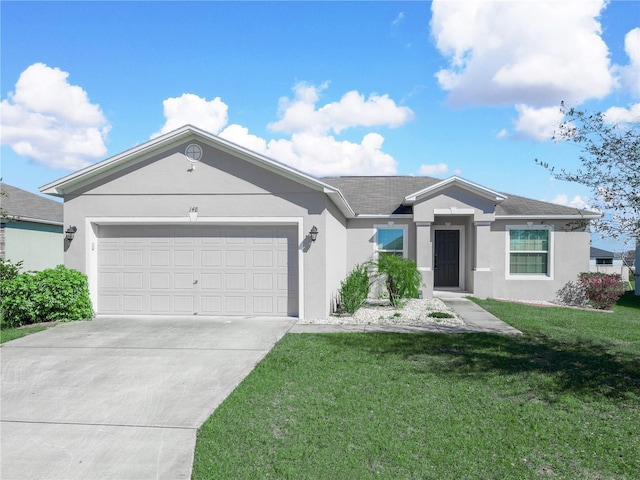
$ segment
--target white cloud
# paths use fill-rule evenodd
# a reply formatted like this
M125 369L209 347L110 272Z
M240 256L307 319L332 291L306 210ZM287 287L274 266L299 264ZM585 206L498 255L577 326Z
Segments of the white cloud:
M210 101L191 93L185 93L178 97L169 98L163 101L164 115L166 120L164 125L159 132L154 133L151 138L167 133L188 124L195 126L211 133L218 134L228 122L228 106L217 97Z
M635 97L640 98L640 27L637 27L628 32L625 37L625 50L629 58L629 65L617 68L621 78L622 85L630 91Z
M640 123L640 103L636 103L628 109L620 107L612 107L605 111L604 116L607 122L615 124L628 123Z
M86 92L80 87L68 83L69 74L57 68L52 68L42 63L35 63L23 71L15 85L15 91L8 94L8 98L3 100L0 105L0 120L2 131L2 143L10 146L17 154L28 157L51 168L73 170L85 167L90 164L92 160L105 155L107 150L104 143L107 137L110 127L99 106L91 103Z
M316 176L365 174L370 175L393 175L397 173L397 163L393 157L382 150L385 137L375 132L366 133L359 142L336 139L330 132L340 133L345 128L356 126L398 126L409 120L413 113L407 107L399 107L386 95L371 95L368 100L356 92L349 92L338 102L328 104L316 110L315 105L319 98L319 93L328 87L328 83L316 86L300 83L295 86L295 100L281 98L279 104L279 121L268 125L273 130L290 134L289 138L267 140L249 132L249 128L236 124L227 125L227 105L218 98L209 101L196 95L187 93L178 98L171 98L163 101L166 120L164 128L153 136L167 132L186 124L191 124L218 135L222 138Z
M284 97L279 100L279 121L269 124L269 128L273 131L292 134L305 132L306 133L325 134L331 131L337 134L350 127L362 127L385 126L393 128L398 127L411 120L414 116L413 112L407 107L400 107L387 95L380 95L372 94L365 100L365 96L355 91L350 91L343 95L339 102L333 102L316 109L315 105L319 98L319 93L326 88L327 84L316 87L303 83L298 83L294 88L294 100Z
M437 164L429 165L422 164L419 169L419 174L424 175L434 175L443 174L448 171L448 165L444 163Z
M393 20L392 25L395 26L396 26L402 22L404 18L404 12L400 12L397 17Z
M564 116L559 107L534 108L523 104L515 105L520 117L515 121L515 130L521 135L539 141L546 141L551 139L554 133Z
M579 209L588 210L591 208L588 203L587 204L588 199L581 196L577 195L570 199L567 194L557 194L550 202L559 205L567 206Z
M563 100L571 104L578 103L586 99L604 97L614 87L615 81L611 73L607 47L600 36L601 26L597 19L606 4L605 0L525 1L459 1L433 0L431 29L438 49L449 61L449 66L436 74L440 87L449 92L449 100L454 104L498 104L523 103L539 107L558 104Z
M249 133L249 129L237 124L233 124L228 126L218 135L224 139L258 153L263 154L267 154L267 144L265 140L255 135Z

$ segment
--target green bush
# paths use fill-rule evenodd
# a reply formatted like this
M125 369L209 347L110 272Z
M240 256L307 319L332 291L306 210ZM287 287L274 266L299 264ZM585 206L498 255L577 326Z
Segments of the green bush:
M12 280L16 278L20 273L21 268L22 270L23 261L19 261L15 263L12 263L11 260L7 260L0 258L0 281Z
M361 307L368 297L370 289L370 282L366 265L356 265L344 281L341 282L338 301L338 310L346 312L352 315Z
M39 322L80 320L91 318L93 313L86 276L78 271L68 269L60 265L54 269L47 269L34 274L28 273L22 273L14 279L0 282L1 306L3 321L6 325L12 327Z
M397 307L401 298L418 298L421 281L421 275L417 268L416 264L413 260L403 258L393 254L384 254L379 257L377 264L378 274L384 276L384 281L392 306Z

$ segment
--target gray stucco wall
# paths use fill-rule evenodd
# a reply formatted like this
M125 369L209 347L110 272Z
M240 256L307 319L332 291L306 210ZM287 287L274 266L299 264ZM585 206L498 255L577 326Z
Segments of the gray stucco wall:
M303 232L299 247L303 252L304 311L300 314L306 317L325 318L329 308L328 285L334 285L341 272L338 258L336 265L327 270L325 254L330 237L339 242L340 221L336 221L337 209L328 207L331 202L325 194L201 143L204 148L203 160L196 164L194 171L182 153L189 142L184 142L167 151L160 153L93 184L88 185L64 197L65 223L78 226L75 239L69 244L65 254L65 264L88 274L91 282L94 267L91 263L91 252L95 247L87 234L90 220L136 219L142 223L187 221L190 207L198 207L198 223L209 221L224 223L224 219L243 220L253 223L264 218L301 219ZM314 224L323 233L313 245L305 245L305 236Z
M554 222L546 221L545 225L553 225L553 256L552 261L553 276L536 279L527 279L507 278L506 271L506 263L508 258L507 247L508 234L506 229L507 225L521 225L527 223L520 220L501 220L495 222L491 228L492 243L491 250L492 265L494 266L494 297L524 300L553 300L557 291L570 281L576 281L578 273L589 271L590 239L589 233L584 231L571 231L565 222ZM536 221L533 225L540 225L541 221Z

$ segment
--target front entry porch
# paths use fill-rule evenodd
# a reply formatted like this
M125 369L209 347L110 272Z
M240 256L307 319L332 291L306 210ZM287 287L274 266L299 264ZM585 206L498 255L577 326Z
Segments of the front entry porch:
M490 250L489 237L491 221L476 221L473 214L434 216L434 222L416 222L416 261L423 278L423 294L425 298L446 296L448 297L473 295L482 298L491 297L493 290L493 279L490 264Z

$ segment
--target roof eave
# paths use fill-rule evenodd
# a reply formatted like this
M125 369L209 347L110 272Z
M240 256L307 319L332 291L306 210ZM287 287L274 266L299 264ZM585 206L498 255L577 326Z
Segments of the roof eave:
M572 220L578 219L587 220L595 220L601 218L603 214L596 214L591 212L588 214L568 214L546 215L527 215L523 214L515 215L497 215L496 213L495 219L521 220L565 220L563 219Z

